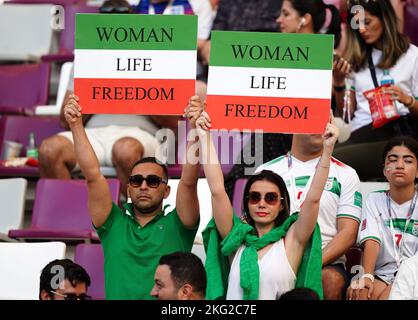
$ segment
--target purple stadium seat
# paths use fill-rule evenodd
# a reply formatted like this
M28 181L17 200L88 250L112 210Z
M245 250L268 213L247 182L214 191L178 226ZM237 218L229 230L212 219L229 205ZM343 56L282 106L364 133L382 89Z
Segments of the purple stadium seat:
M239 218L243 215L242 210L242 205L244 189L248 179L246 178L241 178L236 181L235 184L233 196L233 206L235 213Z
M48 62L53 61L58 61L62 62L67 61L74 61L74 49L75 45L74 41L75 27L75 17L76 13L99 13L99 7L88 6L78 3L80 4L73 5L69 4L63 5L65 10L65 28L61 32L60 39L59 52L55 54L46 55L42 57L42 61Z
M28 64L6 65L0 65L0 114L18 114L33 115L37 105L45 105L48 101L50 70L49 64L43 63L39 64Z
M409 36L412 43L418 46L418 0L410 0L405 4L404 9L404 16L405 24L404 26L405 34Z
M90 242L92 240L99 241L98 237L93 227L88 211L88 204L87 188L85 180L69 180L47 179L40 179L37 184L31 226L27 229L9 231L9 238L40 240L69 240ZM113 201L118 203L120 192L120 182L116 179L108 179Z
M80 244L76 246L75 253L74 262L82 266L86 270L89 275L91 279L91 284L88 290L88 294L95 300L105 300L105 287L104 264L104 259L103 250L101 244Z
M35 117L13 116L2 116L0 119L0 154L3 154L4 145L4 141L12 141L20 143L23 145L20 156L24 156L26 152L26 146L28 143L28 137L32 131L35 135L36 142L39 147L42 140L63 130L60 126L58 117ZM21 176L30 177L39 177L39 171L37 167L31 167L27 166L19 167L5 167L4 165L0 165L0 177L7 177Z

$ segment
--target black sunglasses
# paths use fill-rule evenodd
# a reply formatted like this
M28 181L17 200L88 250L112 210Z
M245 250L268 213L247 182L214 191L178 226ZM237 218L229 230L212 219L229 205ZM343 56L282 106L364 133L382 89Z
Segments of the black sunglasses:
M126 13L130 13L131 11L131 9L127 7L104 7L100 8L100 13L119 13L121 14Z
M50 290L50 292L56 295L60 296L64 298L64 300L90 300L92 299L91 296L90 296L86 294L82 294L78 295L74 293L67 293L63 294Z
M264 196L264 201L269 205L273 205L277 204L278 200L284 198L279 197L278 193L274 192L267 192ZM261 193L257 192L250 192L248 196L247 197L248 202L253 205L258 203L263 199Z
M152 188L156 188L162 183L167 184L168 181L156 175L149 175L145 177L141 175L134 175L129 177L129 183L131 186L136 188L141 186L144 180L145 180L148 187Z

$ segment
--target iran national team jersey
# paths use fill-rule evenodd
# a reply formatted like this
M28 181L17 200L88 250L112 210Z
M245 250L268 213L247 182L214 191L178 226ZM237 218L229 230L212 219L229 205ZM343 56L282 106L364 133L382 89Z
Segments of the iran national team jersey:
M395 273L398 269L396 260L395 245L400 261L413 256L418 253L418 206L415 207L410 220L405 230L406 219L411 205L412 200L406 202L400 205L391 200L390 202L392 219L390 215L387 204L387 193L384 191L370 193L365 200L360 231L360 243L362 244L368 240L374 240L380 244L380 249L375 268L375 274L383 280L390 284L394 281ZM392 233L390 220L392 220L393 231Z
M331 157L329 176L324 188L320 203L320 210L318 218L318 223L320 227L322 239L322 248L324 248L333 238L337 233L337 218L350 218L360 223L362 201L362 197L359 191L360 187L360 181L358 176L354 169ZM305 162L301 161L292 156L289 164L289 153L262 165L257 168L256 172L263 170L270 170L281 176L285 181L290 197L292 213L299 211L298 205L293 201L299 202L306 194L308 190L311 178L314 174L320 157ZM338 259L333 263L345 263L345 255ZM294 183L290 182L292 176Z

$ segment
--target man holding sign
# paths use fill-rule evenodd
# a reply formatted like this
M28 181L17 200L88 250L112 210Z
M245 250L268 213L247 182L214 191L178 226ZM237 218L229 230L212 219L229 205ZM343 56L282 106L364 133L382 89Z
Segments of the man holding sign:
M177 191L176 208L167 214L163 212L163 200L169 196L168 175L166 167L154 158L145 158L135 163L132 169L127 190L132 202L125 205L125 211L113 203L108 185L104 176L100 173L98 160L88 139L81 120L82 112L78 97L72 95L64 109L64 113L73 135L76 157L82 171L87 180L89 212L94 226L98 233L104 250L105 262L105 286L107 299L150 299L150 292L153 286L153 276L161 256L177 251L190 252L192 247L199 223L199 205L197 195L197 182L199 174L199 164L184 164L182 174ZM203 105L198 97L194 96L190 100L186 115L191 121L191 126L195 127L195 121L200 114Z

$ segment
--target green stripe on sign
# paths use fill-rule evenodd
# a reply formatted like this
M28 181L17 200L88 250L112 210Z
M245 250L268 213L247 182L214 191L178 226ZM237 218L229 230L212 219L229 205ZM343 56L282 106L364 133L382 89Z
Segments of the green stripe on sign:
M196 50L197 44L197 16L191 15L144 15L134 14L130 15L122 14L76 14L76 22L75 49L103 49L136 50Z
M331 70L333 61L333 51L334 37L330 35L304 34L267 33L253 32L221 31L213 31L211 37L211 47L210 66L246 67L271 68L317 69L324 70Z

